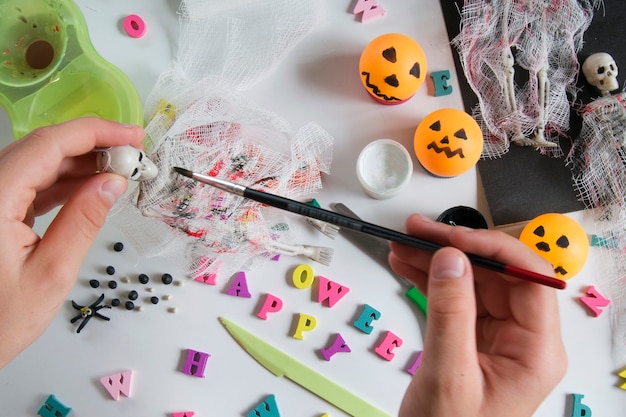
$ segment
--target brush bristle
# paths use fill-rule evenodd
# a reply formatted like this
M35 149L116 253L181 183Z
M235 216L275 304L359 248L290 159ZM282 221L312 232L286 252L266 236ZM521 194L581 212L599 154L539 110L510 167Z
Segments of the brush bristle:
M187 177L192 178L193 174L193 172L189 170L183 168L177 167L173 167L174 171L178 172L177 173Z

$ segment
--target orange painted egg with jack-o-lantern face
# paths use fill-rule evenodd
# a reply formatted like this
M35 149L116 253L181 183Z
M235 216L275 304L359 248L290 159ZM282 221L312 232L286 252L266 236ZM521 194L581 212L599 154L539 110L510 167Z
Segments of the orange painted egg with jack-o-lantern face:
M568 280L578 273L583 267L587 259L589 251L589 244L586 232L575 220L565 215L557 213L546 213L533 219L524 227L518 239L528 246L553 265L556 277L562 280Z
M483 136L479 125L470 115L463 111L451 108L443 108L435 111L426 116L417 127L414 137L414 150L419 163L431 174L442 177L451 177L459 175L467 171L475 165L480 158L483 147Z
M427 71L426 56L420 45L413 39L405 35L397 33L388 33L380 36L372 40L364 49L360 57L359 68L362 83L369 94L377 101L384 104L398 104L410 99L423 84Z

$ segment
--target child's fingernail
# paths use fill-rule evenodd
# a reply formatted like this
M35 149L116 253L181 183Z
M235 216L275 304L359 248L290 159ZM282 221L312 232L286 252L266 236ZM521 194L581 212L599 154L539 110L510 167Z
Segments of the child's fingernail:
M434 279L442 280L459 278L463 276L465 272L465 264L462 258L456 254L447 252L439 254L436 258L436 261L432 263L432 269L431 273Z
M102 184L101 193L104 199L106 199L111 205L115 203L125 192L127 187L127 183L123 177L115 175L107 181Z

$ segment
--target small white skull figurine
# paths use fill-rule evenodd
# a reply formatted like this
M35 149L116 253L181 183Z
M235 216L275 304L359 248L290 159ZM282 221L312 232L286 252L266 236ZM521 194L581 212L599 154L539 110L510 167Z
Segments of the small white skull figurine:
M97 163L97 171L113 173L123 176L128 179L138 181L143 181L152 179L156 177L158 173L158 169L154 163L147 157L143 151L128 145L123 146L119 146L98 150Z
M619 86L617 79L618 69L614 59L610 54L602 52L592 54L583 62L582 69L584 76L589 83L598 89L603 96L609 95L611 91L617 90Z

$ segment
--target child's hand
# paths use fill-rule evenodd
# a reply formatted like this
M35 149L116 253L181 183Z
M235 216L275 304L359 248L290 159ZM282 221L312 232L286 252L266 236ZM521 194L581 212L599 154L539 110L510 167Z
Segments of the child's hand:
M31 343L44 331L62 304L75 282L81 265L115 201L124 193L127 187L127 180L115 174L94 174L96 169L94 148L130 144L139 147L145 133L140 126L126 126L96 118L84 118L53 126L38 129L21 139L0 150L0 260L2 271L0 278L0 369ZM35 217L59 205L63 206L42 237L38 236L32 229Z
M413 282L428 298L428 312L422 360L408 388L401 405L400 416L448 417L453 416L476 417L530 417L564 375L567 363L565 350L561 339L558 305L554 289L479 268L473 269L463 251L548 275L554 275L552 266L516 239L500 232L449 226L414 215L407 220L407 233L448 246L433 254L393 243L389 260L393 269Z

